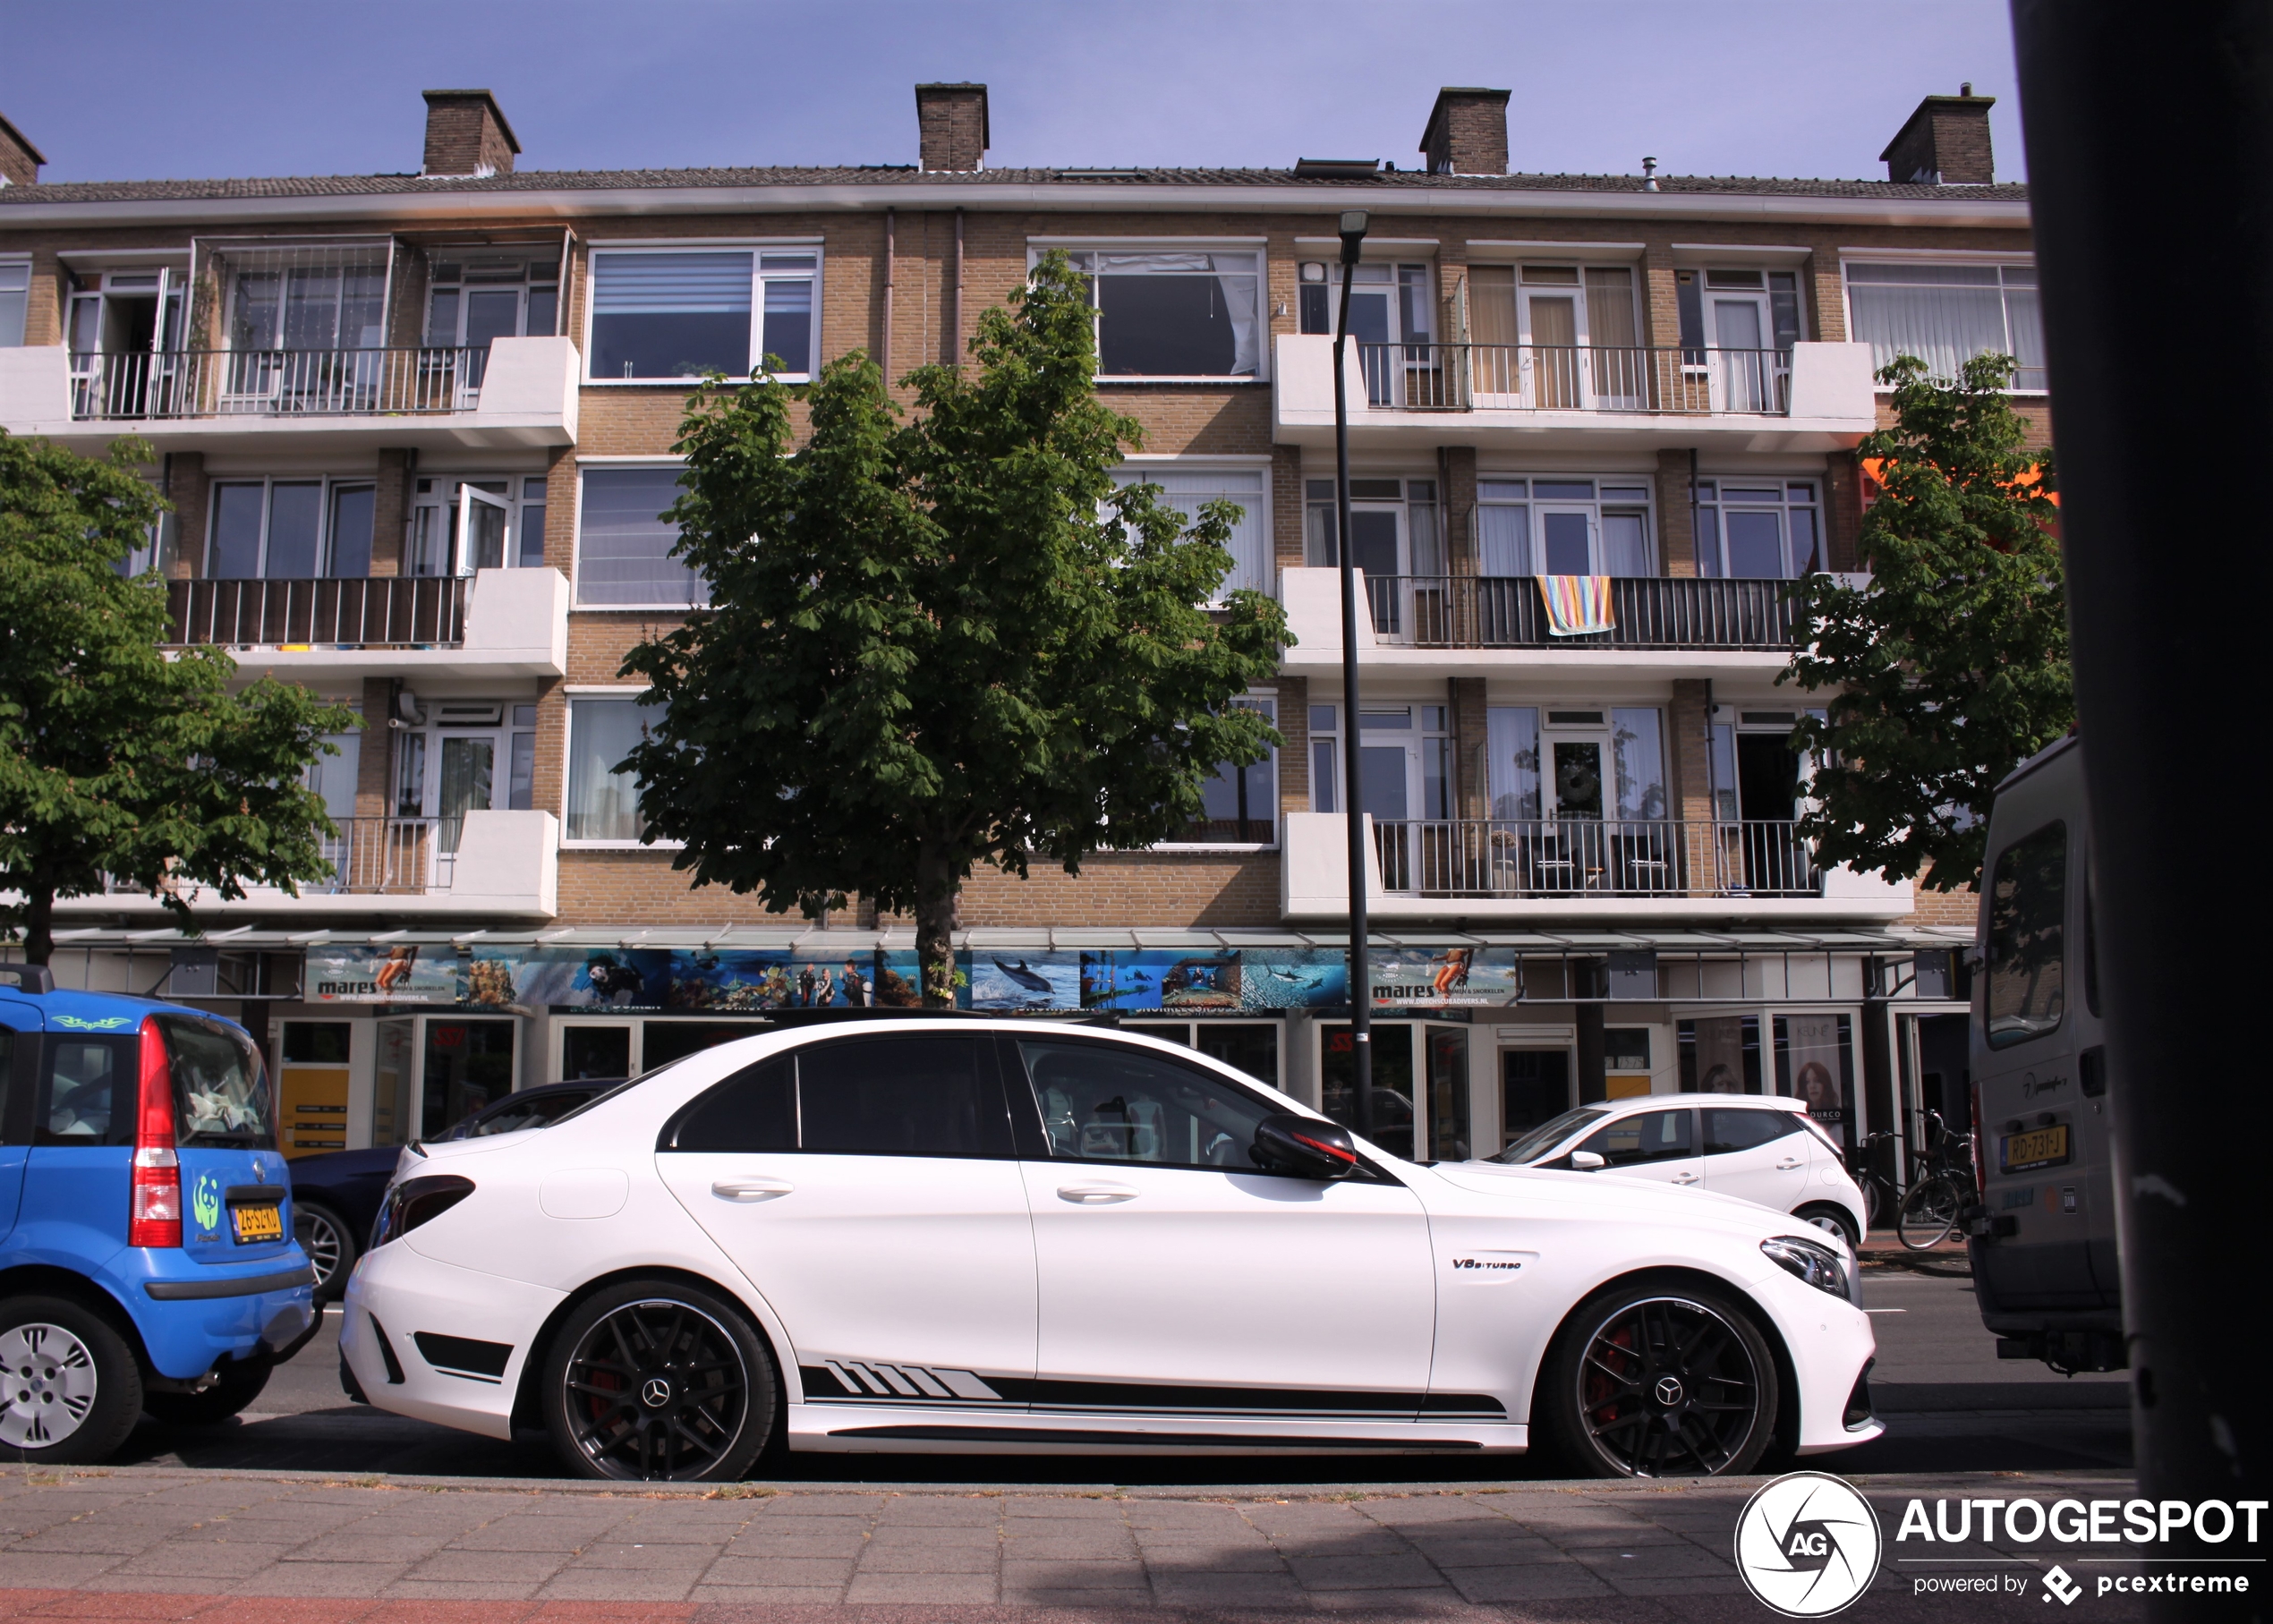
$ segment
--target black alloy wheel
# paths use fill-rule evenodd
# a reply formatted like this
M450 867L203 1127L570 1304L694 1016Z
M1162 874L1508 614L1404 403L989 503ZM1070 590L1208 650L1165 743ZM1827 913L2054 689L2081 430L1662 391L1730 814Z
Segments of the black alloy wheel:
M1701 1291L1674 1295L1659 1290L1630 1288L1602 1294L1581 1306L1560 1334L1542 1380L1542 1432L1571 1467L1588 1475L1657 1477L1715 1475L1749 1471L1772 1441L1779 1393L1774 1359L1749 1314L1734 1303Z
M314 1267L314 1298L319 1304L335 1300L342 1295L359 1253L347 1225L325 1205L294 1200L294 1237Z
M587 1476L634 1481L728 1481L739 1477L764 1447L773 1431L778 1388L770 1359L744 1314L719 1297L677 1282L631 1282L595 1295L561 1326L545 1378L548 1418L558 1451L571 1467Z

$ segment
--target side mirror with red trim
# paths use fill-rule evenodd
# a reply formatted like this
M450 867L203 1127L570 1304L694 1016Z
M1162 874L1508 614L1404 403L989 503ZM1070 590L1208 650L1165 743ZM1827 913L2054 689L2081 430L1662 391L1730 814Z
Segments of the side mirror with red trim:
M1348 1176L1358 1167L1358 1152L1349 1133L1338 1125L1290 1113L1278 1113L1266 1118L1257 1124L1251 1156L1256 1165L1271 1171L1321 1180L1335 1180Z

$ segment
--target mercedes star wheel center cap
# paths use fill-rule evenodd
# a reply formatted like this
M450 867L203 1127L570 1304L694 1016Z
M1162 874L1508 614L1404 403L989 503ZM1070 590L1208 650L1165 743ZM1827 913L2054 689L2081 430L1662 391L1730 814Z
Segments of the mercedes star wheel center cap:
M651 1408L661 1408L669 1402L671 1396L670 1383L662 1377L651 1377L644 1383L642 1390L643 1401Z
M1663 1406L1670 1407L1679 1404L1684 1396L1681 1382L1674 1376L1665 1375L1659 1378L1656 1383L1654 1390L1657 1401Z

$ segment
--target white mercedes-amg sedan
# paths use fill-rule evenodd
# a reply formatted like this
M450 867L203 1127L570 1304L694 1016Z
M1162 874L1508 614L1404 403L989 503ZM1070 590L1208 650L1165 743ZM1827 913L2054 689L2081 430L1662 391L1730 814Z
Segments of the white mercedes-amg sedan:
M544 1128L431 1145L407 1158L345 1292L342 1384L378 1407L501 1438L541 1428L578 1473L630 1480L737 1480L768 1450L1075 1452L1519 1452L1538 1445L1581 1475L1687 1475L1748 1472L1767 1450L1810 1455L1877 1437L1866 1382L1875 1339L1849 1294L1845 1255L1810 1225L1749 1203L1604 1174L1401 1161L1231 1068L1167 1042L1072 1024L931 1017L787 1027L715 1047L648 1074Z

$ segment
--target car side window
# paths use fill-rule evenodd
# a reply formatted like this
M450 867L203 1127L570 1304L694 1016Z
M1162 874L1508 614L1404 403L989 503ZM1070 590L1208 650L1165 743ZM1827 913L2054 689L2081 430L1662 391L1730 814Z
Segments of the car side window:
M1693 1153L1691 1112L1688 1108L1643 1113L1620 1118L1602 1127L1573 1148L1602 1155L1611 1167L1625 1166L1685 1158Z
M585 1101L590 1095L566 1093L523 1101L508 1097L508 1101L478 1118L472 1130L472 1136L486 1136L549 1126L552 1121Z
M1796 1113L1779 1110L1705 1109L1705 1154L1724 1154L1752 1149L1802 1131L1803 1126Z
M46 1052L41 1103L35 1138L36 1144L64 1146L95 1146L132 1143L138 1088L136 1039L106 1036L85 1037L52 1034L43 1046Z
M1250 1155L1257 1123L1276 1112L1272 1106L1214 1075L1155 1056L1109 1044L1020 1040L1016 1045L1039 1109L1052 1157L1074 1161L1256 1171Z
M1012 1153L1009 1122L991 1056L976 1038L953 1034L915 1034L822 1043L745 1068L699 1096L666 1128L660 1148L666 1151L1009 1158Z
M796 1151L796 1076L795 1059L781 1056L748 1067L713 1086L683 1111L666 1136L663 1149L700 1152L771 1152Z

